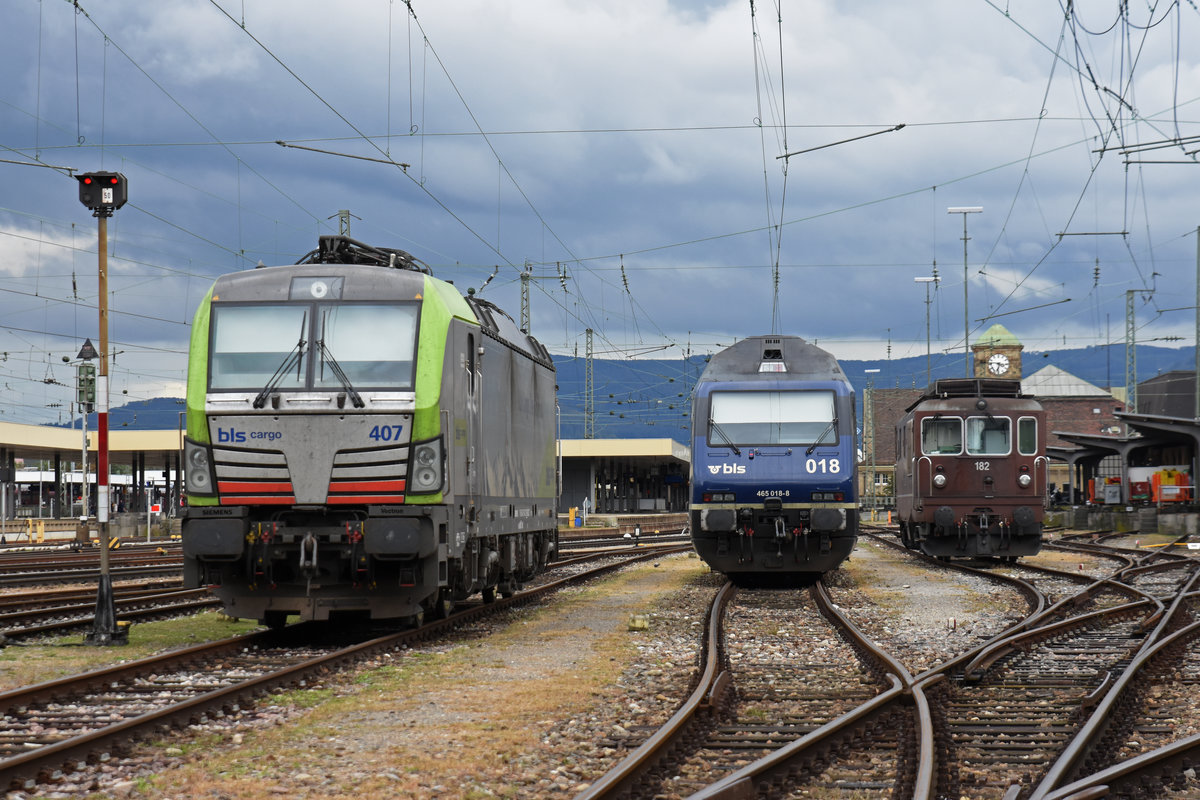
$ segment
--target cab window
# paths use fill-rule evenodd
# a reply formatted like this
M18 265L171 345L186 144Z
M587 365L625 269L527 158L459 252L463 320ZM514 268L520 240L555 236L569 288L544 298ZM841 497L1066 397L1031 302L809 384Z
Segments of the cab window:
M962 453L962 419L957 417L929 417L922 420L921 429L921 448L924 455L956 455Z

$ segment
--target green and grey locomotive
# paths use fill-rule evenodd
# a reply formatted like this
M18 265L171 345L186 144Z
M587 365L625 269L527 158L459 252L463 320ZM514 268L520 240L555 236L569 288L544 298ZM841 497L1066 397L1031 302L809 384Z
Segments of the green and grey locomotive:
M457 601L479 592L485 601L510 594L543 569L557 547L557 492L555 371L548 351L494 305L458 291L404 251L370 247L345 237L322 236L320 246L297 264L241 271L218 278L195 314L189 357L184 461L187 499L182 528L186 586L210 586L229 614L279 626L292 614L309 621L351 616L420 622L426 614L441 616Z

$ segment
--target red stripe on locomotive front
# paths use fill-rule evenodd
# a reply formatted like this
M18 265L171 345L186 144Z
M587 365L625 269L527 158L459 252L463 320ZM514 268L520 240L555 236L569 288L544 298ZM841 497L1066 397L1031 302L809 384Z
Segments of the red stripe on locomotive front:
M386 504L397 504L404 503L406 497L402 494L397 495L350 495L330 496L327 500L327 504L348 504L363 503Z
M218 481L218 489L220 493L244 493L248 492L263 493L286 493L291 494L294 490L291 482L239 481Z
M358 492L390 492L403 493L406 488L406 480L394 480L356 481L331 481L329 485L329 493Z

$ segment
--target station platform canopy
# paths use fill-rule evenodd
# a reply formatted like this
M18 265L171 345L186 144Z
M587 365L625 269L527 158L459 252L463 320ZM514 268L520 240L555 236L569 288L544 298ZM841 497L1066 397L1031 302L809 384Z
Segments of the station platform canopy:
M10 459L41 460L52 460L57 456L67 461L78 460L82 449L81 429L0 422L0 448ZM169 455L176 455L182 446L183 433L179 430L139 430L111 429L109 435L109 453L141 453L152 457L156 464ZM94 453L97 449L97 432L88 430L88 450Z
M691 457L690 448L671 439L658 439L569 439L560 441L560 453L562 457L562 492L559 503L560 509L585 508L590 512L612 514L687 511Z

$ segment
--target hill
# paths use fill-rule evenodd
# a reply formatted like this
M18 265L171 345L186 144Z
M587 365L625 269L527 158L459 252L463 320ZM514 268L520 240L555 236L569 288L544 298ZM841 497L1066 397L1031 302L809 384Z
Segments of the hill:
M180 427L180 414L185 411L185 402L183 398L158 397L149 400L132 402L124 405L111 407L109 414L109 429L159 430L176 429ZM70 422L50 426L78 429L82 426L82 420L76 419ZM96 413L88 415L88 430L95 430L98 424Z
M689 441L691 392L708 359L705 355L683 359L661 359L593 360L595 438L670 438L685 443ZM1125 351L1123 344L1056 351L1024 351L1023 358L1024 374L1029 375L1051 364L1100 387L1124 385ZM860 401L869 380L876 388L920 388L927 385L925 356L900 359L868 360L844 360L840 362ZM569 356L555 356L561 420L560 435L564 438L584 438L586 372L586 359ZM184 399L161 397L114 407L110 413L110 429L176 429L180 424L180 414L184 409ZM1137 347L1138 382L1168 371L1194 369L1194 348ZM964 376L964 356L960 354L936 354L931 358L929 372L932 379ZM95 414L89 417L89 428L95 429ZM80 427L79 420L61 427Z

